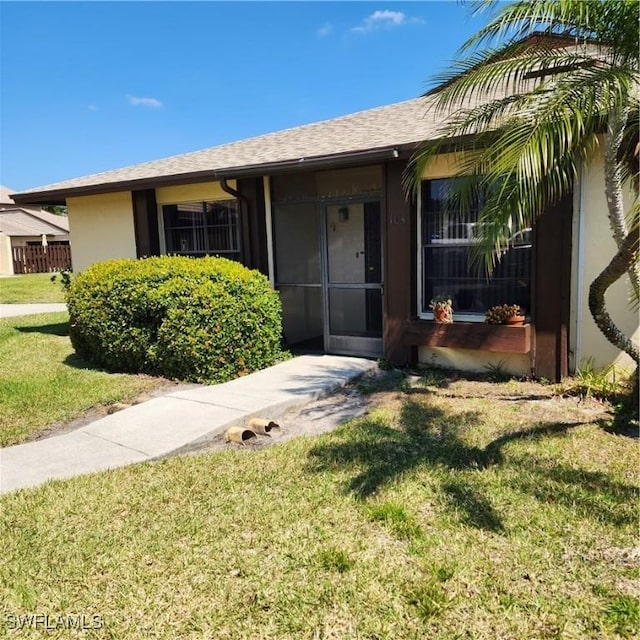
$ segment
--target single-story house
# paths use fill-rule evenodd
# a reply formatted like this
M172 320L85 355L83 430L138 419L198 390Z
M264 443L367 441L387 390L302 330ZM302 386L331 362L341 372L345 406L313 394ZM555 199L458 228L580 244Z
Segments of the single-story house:
M630 363L606 341L594 324L587 307L588 285L616 252L607 221L602 158L595 158L582 172L571 196L543 214L533 229L520 229L490 282L469 264L468 257L476 232L474 216L460 220L442 207L442 194L454 172L454 157L445 154L425 168L417 202L405 198L400 177L418 143L433 137L440 124L427 111L426 98L419 98L194 152L52 184L14 195L21 204L67 204L76 272L102 259L170 254L227 256L265 273L282 296L285 338L290 346L336 353L383 357L395 363L424 362L470 370L498 365L514 373L559 380L589 358L595 366ZM630 335L638 330L638 318L627 305L628 291L622 281L611 289L607 298L614 320ZM523 307L528 321L522 326L487 325L483 314L490 305L515 302ZM447 325L434 323L429 301L439 294L453 297L454 323Z
M32 256L39 259L35 254L57 251L49 248L56 247L65 247L57 252L67 256L67 263L70 262L69 233L69 223L67 217L53 214L40 208L34 208L16 205L11 196L8 188L0 185L0 275L13 275L16 271L16 263L20 266L21 261ZM35 260L43 265L47 261L41 260Z

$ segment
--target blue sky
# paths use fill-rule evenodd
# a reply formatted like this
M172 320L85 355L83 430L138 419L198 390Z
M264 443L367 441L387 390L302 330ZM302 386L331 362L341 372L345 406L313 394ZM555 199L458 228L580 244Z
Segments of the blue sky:
M481 26L481 18L472 18L468 4L452 1L411 2L0 2L1 46L0 183L18 191L53 182L191 151L411 98L430 88L429 77L445 68L463 41Z

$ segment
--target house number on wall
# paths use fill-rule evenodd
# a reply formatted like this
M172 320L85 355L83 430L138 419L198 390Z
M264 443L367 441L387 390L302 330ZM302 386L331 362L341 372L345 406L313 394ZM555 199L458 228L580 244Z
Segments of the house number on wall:
M405 216L391 216L390 220L390 224L395 225L401 224L405 224L406 220Z

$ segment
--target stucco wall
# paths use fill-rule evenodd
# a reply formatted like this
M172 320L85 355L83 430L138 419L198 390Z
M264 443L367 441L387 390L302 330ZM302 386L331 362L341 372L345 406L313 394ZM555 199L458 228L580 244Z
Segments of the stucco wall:
M95 262L116 258L136 258L136 249L132 201L130 192L118 192L106 194L67 198L71 242L73 249L73 268L75 272L82 271Z
M424 180L446 178L456 175L460 170L460 166L457 160L466 157L462 154L447 153L449 154L441 154L432 159L425 167L420 178Z
M600 151L583 171L574 199L574 210L577 214L574 219L572 264L573 264L571 305L572 309L570 347L573 354L574 367L579 367L590 360L595 368L604 368L612 364L621 369L627 369L633 366L632 360L625 354L620 352L609 343L596 326L588 307L589 286L615 254L616 248L609 225L604 187L603 159ZM630 283L627 275L609 289L606 295L607 308L616 325L628 336L634 335L636 342L640 336L637 310L633 311L629 305ZM632 200L631 191L625 191L625 205L628 210Z
M196 202L222 200L233 199L233 196L223 190L218 181L210 182L162 187L156 188L156 200L158 204L174 204L186 202ZM236 189L235 181L231 180L227 182L231 188Z
M13 247L23 247L29 245L27 244L35 242L41 245L42 241L42 236L11 236L11 242ZM61 241L69 241L69 234L62 234L64 235L51 236L47 235L47 240L49 243Z
M14 273L13 268L13 259L12 252L11 237L0 233L0 275L11 275Z
M445 347L419 347L418 358L420 363L455 369L463 371L480 372L488 372L491 367L499 368L502 372L520 376L527 376L531 374L531 364L529 354L501 353L477 350L444 348Z
M27 246L27 243L37 241L41 244L41 236L37 236L22 237L12 236L11 243L13 247L22 247Z

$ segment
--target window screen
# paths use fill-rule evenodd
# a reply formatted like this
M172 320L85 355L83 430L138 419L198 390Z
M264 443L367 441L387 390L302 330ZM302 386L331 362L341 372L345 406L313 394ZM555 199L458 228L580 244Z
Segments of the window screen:
M172 254L198 256L217 255L240 261L239 225L236 199L220 201L163 205L162 209L166 247L166 253Z
M471 250L481 234L478 218L481 203L479 197L472 208L463 214L447 205L447 196L451 191L453 178L423 181L422 188L421 234L422 268L422 312L428 312L431 299L440 294L451 297L455 313L477 314L480 318L489 307L499 304L518 304L527 313L530 307L531 253L531 229L523 229L512 235L509 245L489 280L483 266L471 262Z

